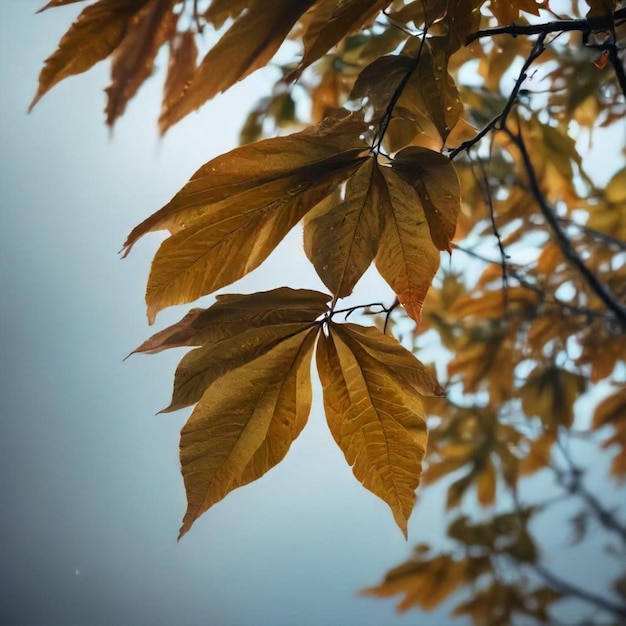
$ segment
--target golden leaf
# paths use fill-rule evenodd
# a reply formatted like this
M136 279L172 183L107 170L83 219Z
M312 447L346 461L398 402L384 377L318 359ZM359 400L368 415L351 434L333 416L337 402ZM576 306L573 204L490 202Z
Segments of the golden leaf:
M311 402L310 364L317 328L302 332L286 339L258 358L224 375L211 384L202 397L181 432L180 453L182 470L187 494L188 506L180 531L179 539L187 532L198 517L233 490L257 479L282 460L307 421Z
M265 66L274 55L295 23L311 4L314 0L277 0L270 2L263 0L256 0L250 4L248 10L240 15L213 48L209 51L200 64L194 76L179 99L173 102L163 110L160 120L160 129L162 133L185 116L198 108L207 101L261 67Z
M74 23L61 39L58 49L46 60L40 74L38 90L28 110L33 108L46 92L62 80L70 76L84 72L113 52L123 40L133 15L140 10L147 0L102 0L85 8Z
M379 187L381 183L381 176L376 159L373 157L366 160L347 181L344 200L331 203L329 207L322 205L306 217L304 229L304 245L306 253L313 264L318 274L335 298L342 298L349 295L358 281L370 265L376 254L384 217L379 200Z
M421 465L426 449L427 435L425 417L419 394L407 392L407 385L401 382L392 367L382 367L381 362L355 340L354 335L330 323L328 336L320 333L317 350L317 365L324 392L324 404L331 433L343 452L356 477L366 488L386 502L390 506L397 524L406 537L408 519L414 506L416 489L420 481Z
M173 11L171 0L152 0L136 13L129 22L125 36L112 55L111 74L112 84L105 90L108 97L106 111L107 123L110 127L123 113L127 103L135 94L142 83L152 74L155 56L160 48L174 33L178 17Z
M386 210L385 223L379 243L378 253L375 259L376 266L381 275L395 292L400 302L410 317L419 323L422 304L439 265L439 253L432 241L419 199L413 188L390 168L380 168L385 185L381 185L380 196Z

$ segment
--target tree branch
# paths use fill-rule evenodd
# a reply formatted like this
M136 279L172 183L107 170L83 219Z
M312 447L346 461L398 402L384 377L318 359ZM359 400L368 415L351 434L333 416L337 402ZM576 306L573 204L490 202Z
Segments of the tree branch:
M522 85L526 79L528 70L532 64L545 50L545 38L548 33L541 33L537 39L523 66L507 101L501 113L495 117L473 138L464 142L459 146L448 153L448 157L452 160L462 151L468 151L486 135L491 130L500 130L504 127L507 118L517 98Z
M557 242L564 256L583 276L594 293L599 297L609 310L613 312L621 327L626 330L626 310L610 291L584 263L560 225L559 221L552 208L546 200L540 188L536 173L521 133L514 134L509 128L503 127L503 131L511 140L518 149L522 158L530 184L530 190L538 205L542 214L554 233Z
M601 609L621 618L626 618L626 605L617 604L565 581L551 572L539 563L529 564L529 567L548 583L551 587L565 595L576 597L588 602Z
M556 20L545 23L525 25L520 25L512 24L509 26L480 30L469 35L466 39L466 46L479 38L490 37L502 34L509 34L515 37L519 35L524 35L547 34L553 32L577 31L589 33L599 30L611 30L615 23L622 19L626 19L626 7L616 10L612 15L595 16L590 18L586 18L573 20Z

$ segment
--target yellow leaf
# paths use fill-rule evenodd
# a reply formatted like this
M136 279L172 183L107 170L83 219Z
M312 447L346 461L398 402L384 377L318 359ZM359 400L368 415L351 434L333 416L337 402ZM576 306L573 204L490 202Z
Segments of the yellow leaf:
M418 147L409 147L397 153L393 161L393 170L411 185L417 193L428 223L432 240L438 249L450 251L450 242L454 236L458 216L460 209L460 187L459 180L454 167L448 158L434 151Z
M342 338L346 336L335 324L330 324L328 336L320 334L317 350L317 365L324 392L324 404L331 433L341 449L356 478L370 491L385 501L390 507L397 523L406 537L408 519L415 503L415 490L419 484L422 460L425 453L427 438L425 416L418 393L408 394L406 386L366 350L357 345L347 345Z
M195 40L196 36L194 32L190 31L186 31L181 33L177 33L175 37L170 40L169 53L169 60L166 79L163 92L162 111L167 110L182 94L186 86L191 80L196 70L197 56L198 52Z
M70 76L84 72L91 68L94 64L110 55L122 41L133 15L140 10L147 0L101 0L85 9L61 39L58 49L47 59L39 77L38 90L29 108L29 112L47 91L62 80Z
M358 281L370 265L376 254L384 217L379 200L379 189L381 177L376 161L373 157L366 160L347 181L344 200L332 203L329 207L320 205L321 210L314 210L305 221L304 232L304 245L306 253L313 264L318 274L335 298L342 298L349 295Z
M111 127L117 118L123 114L127 103L135 94L142 83L152 74L155 56L160 48L174 33L178 17L172 10L171 0L152 0L136 13L130 21L125 36L112 55L111 75L112 83L106 90L108 98L106 110L107 124Z
M424 299L439 265L439 253L431 238L421 204L414 188L389 168L381 168L385 186L381 187L380 196L386 211L385 222L375 262L379 272L394 291L409 316L419 323Z
M228 30L203 59L197 71L180 98L164 109L160 119L160 129L162 133L185 116L198 108L208 100L227 89L259 68L267 64L274 55L295 23L311 4L313 0L275 0L271 3L264 0L254 0L246 11L240 14Z
M178 538L184 535L199 516L233 490L257 479L282 460L307 421L311 402L310 362L317 329L309 329L287 339L262 356L226 374L211 384L197 405L181 432L180 452L181 466L187 494L188 506Z

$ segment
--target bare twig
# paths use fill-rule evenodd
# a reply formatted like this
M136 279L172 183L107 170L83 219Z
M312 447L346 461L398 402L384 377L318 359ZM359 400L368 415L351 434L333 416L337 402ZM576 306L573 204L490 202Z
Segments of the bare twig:
M532 64L545 50L545 38L548 33L541 33L537 39L523 66L506 103L501 113L496 116L473 138L464 142L459 146L448 153L448 157L452 160L461 152L468 151L486 135L490 130L501 130L504 126L508 116L517 99L522 85L526 79L528 70Z
M529 180L530 190L538 205L542 214L556 237L556 241L564 256L582 275L592 290L615 316L622 328L626 329L626 309L616 298L613 294L586 265L561 227L559 221L552 208L546 200L540 188L536 173L521 133L514 133L506 127L502 127L503 131L519 150Z
M615 616L622 618L626 618L626 605L617 604L582 588L571 584L557 576L539 563L533 563L528 566L554 589L566 595L577 597Z
M521 35L547 34L553 32L580 31L578 32L588 33L599 30L608 30L612 28L614 24L620 20L626 19L626 7L618 10L613 14L573 20L556 20L545 23L525 25L519 25L513 24L509 26L480 30L469 35L466 40L466 46L479 38L492 37L496 35L509 34L515 37Z

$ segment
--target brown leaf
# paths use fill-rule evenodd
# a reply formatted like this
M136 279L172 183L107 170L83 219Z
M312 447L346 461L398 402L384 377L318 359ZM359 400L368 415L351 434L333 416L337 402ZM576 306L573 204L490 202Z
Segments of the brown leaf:
M165 349L188 346L198 346L217 343L236 336L245 329L313 321L328 310L327 303L331 297L327 294L310 290L282 287L268 291L249 294L228 294L218 295L214 304L208 309L193 308L182 320L155 334L130 354L138 353L155 354Z
M450 242L454 236L457 221L460 209L460 186L458 177L452 164L447 157L428 149L417 147L408 147L397 154L392 163L394 171L411 185L417 193L427 220L433 242L438 249L450 251Z
M359 153L365 153L367 146L359 137L367 130L367 126L357 114L351 114L328 119L321 124L291 135L264 140L237 148L217 157L202 166L168 204L133 229L123 246L125 257L137 240L146 233L166 229L173 233L178 232L203 216L216 204L233 198L241 193L280 179L297 178L308 172L310 176L329 163L339 164L356 162Z
M318 274L335 298L343 298L351 293L355 285L371 264L376 254L384 216L380 208L378 189L381 177L375 158L371 157L365 161L347 182L343 201L334 202L328 207L320 204L320 209L313 211L305 222L304 233L304 246L307 255L315 267Z
M320 58L347 35L356 30L370 20L391 3L391 0L345 0L339 3L334 0L321 0L316 2L304 18L306 22L306 29L303 35L304 50L303 57L296 70L286 77L287 81L296 80L304 69Z
M58 7L78 2L83 0L52 0L43 7L36 12L40 13L50 8Z
M147 0L102 0L85 8L74 23L61 39L58 49L47 59L39 77L38 90L28 110L31 111L45 93L62 80L70 76L84 72L91 68L94 64L110 55L122 41L131 19L136 12L140 10Z
M146 295L150 323L161 308L191 301L233 282L258 266L272 251L287 233L306 213L337 188L359 165L366 157L361 155L364 145L358 136L327 134L321 129L309 130L295 135L268 140L237 149L205 165L166 207L135 229L126 243L127 248L142 234L150 230L167 227L174 234L160 246L153 262Z
M344 454L356 477L366 488L386 502L390 506L397 524L406 537L408 519L415 503L415 490L419 484L422 460L425 453L427 438L425 416L419 395L413 391L409 395L406 385L356 342L349 346L344 340L345 334L338 325L330 324L328 336L320 333L317 350L317 365L324 392L324 404L331 433Z
M152 74L155 56L160 48L173 34L179 17L173 12L171 0L152 0L134 15L130 21L125 36L112 55L111 72L111 84L106 90L108 98L106 110L107 124L111 127L123 113L128 102L135 94L143 82Z
M239 15L234 23L204 58L197 71L180 98L163 110L160 120L160 128L162 133L185 116L198 108L208 100L227 89L267 63L274 55L297 20L308 8L314 0L277 0L270 2L263 0L254 0L246 12Z
M222 27L228 18L236 18L255 0L212 0L212 2L203 14L204 19L213 25L216 30Z
M163 92L162 111L166 111L181 95L191 80L196 70L197 58L198 52L195 39L196 37L195 33L191 31L186 31L178 34L170 41L168 70Z
M287 339L256 359L222 376L209 386L182 430L180 446L181 467L186 487L188 506L180 531L179 539L187 532L198 517L233 490L257 479L282 460L307 421L311 402L310 362L317 329L309 329Z
M412 319L419 323L423 301L439 265L439 253L432 241L421 204L414 188L389 168L381 168L385 185L380 194L386 210L385 223L375 262L380 273L397 295L400 302Z
M417 53L418 61L398 102L398 106L403 107L410 115L413 111L424 116L433 124L444 143L463 112L463 107L456 84L447 69L447 52L442 48L432 48L426 40L420 47Z

